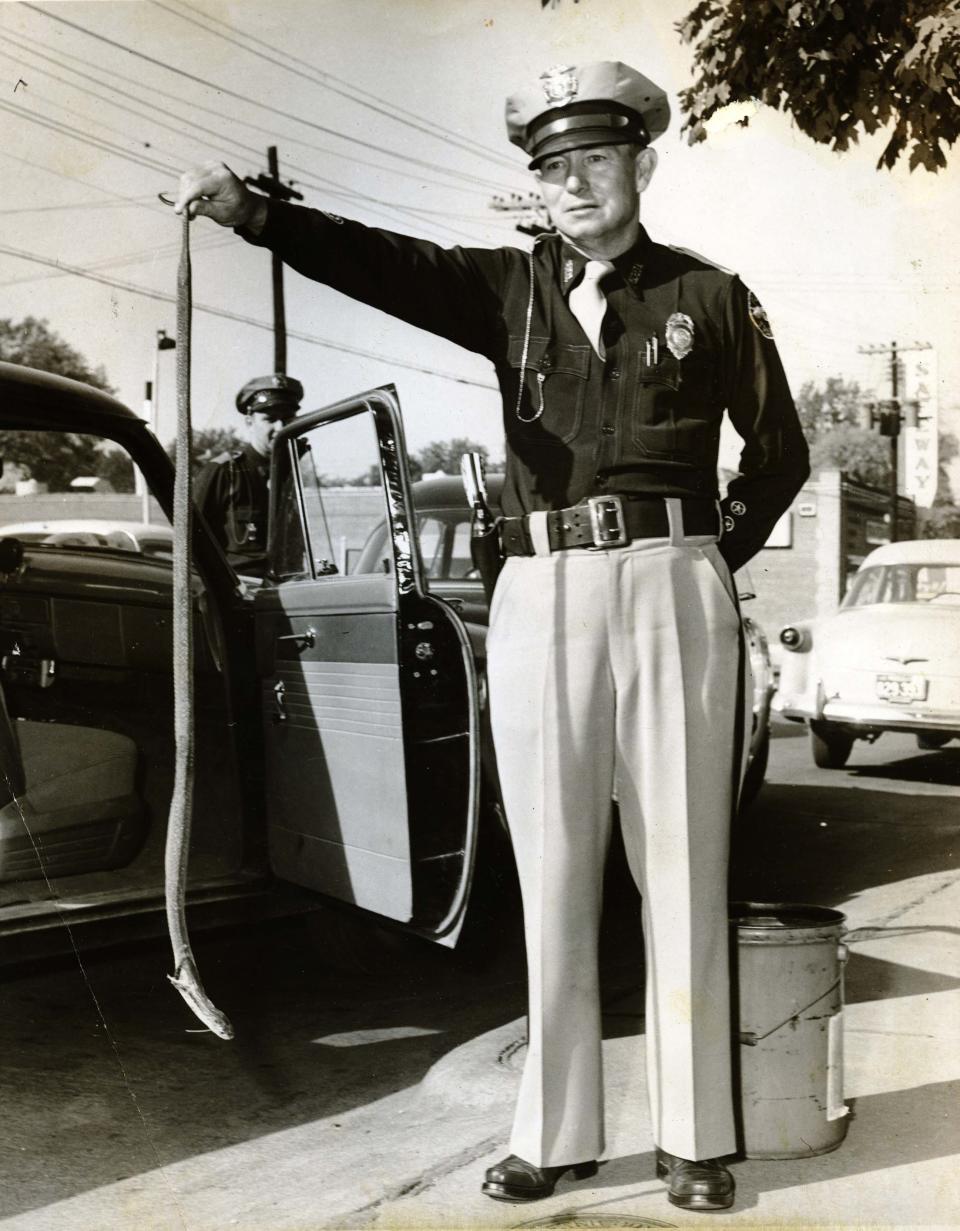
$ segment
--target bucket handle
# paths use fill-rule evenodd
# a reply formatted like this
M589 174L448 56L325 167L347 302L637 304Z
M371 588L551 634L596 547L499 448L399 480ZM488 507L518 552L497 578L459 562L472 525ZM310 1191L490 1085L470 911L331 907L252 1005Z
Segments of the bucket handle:
M827 990L815 998L808 1004L762 1034L757 1034L753 1032L739 1032L739 1043L749 1046L755 1046L778 1031L784 1026L798 1019L816 1004L830 995L840 987L842 981L839 977Z

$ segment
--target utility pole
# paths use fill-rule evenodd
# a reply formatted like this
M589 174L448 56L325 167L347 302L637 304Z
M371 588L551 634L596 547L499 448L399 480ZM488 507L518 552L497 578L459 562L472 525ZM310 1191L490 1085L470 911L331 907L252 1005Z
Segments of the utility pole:
M154 433L159 433L159 382L160 370L159 363L160 351L176 349L176 340L168 336L165 329L157 329L156 334L156 346L154 350L152 380L145 381L145 397L144 410L148 425ZM136 472L136 486L141 498L141 515L143 523L150 524L150 494L144 477L138 468Z
M272 278L274 321L274 373L286 375L286 330L282 259L274 252L272 258ZM303 199L303 194L282 183L279 177L277 146L270 146L267 151L268 173L253 177L245 177L244 183L256 188L272 199L288 201Z
M894 339L889 346L860 346L858 352L865 355L890 354L890 398L877 403L867 401L861 409L861 426L867 429L878 429L880 434L890 439L890 469L889 502L890 542L898 540L899 439L902 427L915 428L918 422L918 404L914 401L903 403L901 414L899 356L905 352L931 349L931 343L917 343L911 346L901 346Z

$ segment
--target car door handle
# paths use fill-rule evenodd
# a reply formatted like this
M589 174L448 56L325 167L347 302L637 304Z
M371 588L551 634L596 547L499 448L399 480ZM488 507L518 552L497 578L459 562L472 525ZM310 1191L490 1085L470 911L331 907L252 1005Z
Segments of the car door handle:
M283 635L276 638L277 643L290 641L302 643L302 648L314 648L317 636L316 631L313 627L309 627L302 632Z

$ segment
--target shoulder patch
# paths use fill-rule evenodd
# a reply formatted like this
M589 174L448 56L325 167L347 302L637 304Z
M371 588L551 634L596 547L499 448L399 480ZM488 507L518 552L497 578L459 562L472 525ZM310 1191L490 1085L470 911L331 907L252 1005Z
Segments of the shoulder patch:
M722 273L733 276L734 272L720 265L711 259L693 250L676 245L666 245L673 251L692 258L703 264L710 266Z
M767 312L752 291L748 291L748 313L752 322L759 332L767 339L772 340L774 336Z

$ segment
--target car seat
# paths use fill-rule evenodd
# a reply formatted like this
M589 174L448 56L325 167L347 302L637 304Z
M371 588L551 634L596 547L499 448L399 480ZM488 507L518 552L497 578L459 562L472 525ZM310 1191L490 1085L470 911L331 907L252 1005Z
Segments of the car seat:
M0 688L0 881L54 878L122 866L130 862L140 848L146 834L147 816L135 784L139 748L131 738L115 732L82 726L24 720L11 721Z

